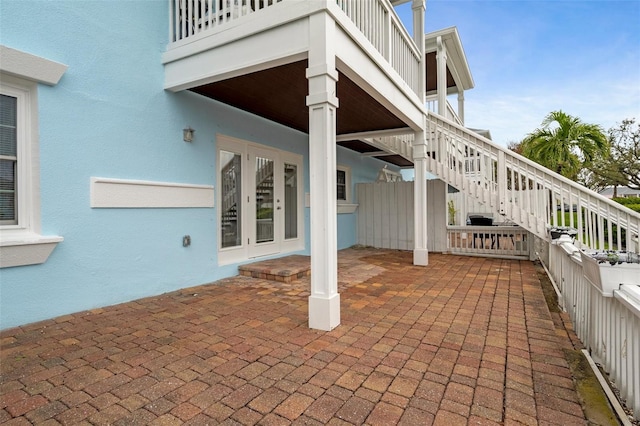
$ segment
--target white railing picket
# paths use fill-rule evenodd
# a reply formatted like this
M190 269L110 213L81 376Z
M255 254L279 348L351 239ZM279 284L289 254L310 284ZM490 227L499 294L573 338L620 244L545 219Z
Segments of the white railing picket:
M620 396L632 411L636 420L640 417L640 300L628 297L628 293L633 285L621 285L619 289L613 291L613 297L604 296L601 292L589 283L584 276L582 262L579 255L572 254L577 249L573 247L568 251L563 248L569 244L556 245L549 244L549 271L561 294L560 305L564 307L571 318L575 332L595 360L600 363L619 392Z
M614 249L640 252L640 218L639 214L502 147L454 122L431 112L427 112L427 133L428 171L467 195L476 199L501 212L505 219L521 226L548 242L547 231L550 226L570 226L578 229L577 240L584 246L593 249ZM412 144L413 135L405 135L401 137L389 137L377 139L382 144L392 148L399 139L405 145ZM401 155L412 161L412 150L407 149ZM476 155L480 161L471 160Z
M419 94L421 77L422 54L402 23L389 0L336 0L337 5L396 72L414 93ZM271 8L281 3L289 2L294 3L300 0L272 0L266 1L236 0L169 0L169 12L170 44L180 42L194 36L212 35L223 29L220 27L254 13Z
M429 112L428 117L429 131L428 150L437 153L428 163L429 171L469 195L492 206L498 206L505 218L524 227L540 237L546 238L547 226L572 226L579 230L577 239L584 245L594 249L623 249L639 252L638 234L640 229L640 215L585 188L482 137L452 121ZM480 173L473 168L467 172L465 154L470 152L477 153L485 160L480 162L481 168ZM478 180L478 176L482 176L486 182L481 181L482 192L472 184Z

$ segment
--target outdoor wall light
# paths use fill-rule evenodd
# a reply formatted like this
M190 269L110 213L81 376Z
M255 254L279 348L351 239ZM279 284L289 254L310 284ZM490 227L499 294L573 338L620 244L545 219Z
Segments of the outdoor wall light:
M195 130L193 129L189 126L189 127L183 129L183 140L186 142L192 142L193 140Z

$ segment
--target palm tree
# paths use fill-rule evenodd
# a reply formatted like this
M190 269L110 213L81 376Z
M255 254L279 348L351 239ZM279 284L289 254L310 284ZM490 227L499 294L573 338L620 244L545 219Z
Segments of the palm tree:
M590 164L594 158L608 156L609 150L609 143L602 128L597 125L583 123L579 118L571 116L561 111L554 111L545 117L540 128L527 135L522 142L522 155L572 180L577 180L580 170Z

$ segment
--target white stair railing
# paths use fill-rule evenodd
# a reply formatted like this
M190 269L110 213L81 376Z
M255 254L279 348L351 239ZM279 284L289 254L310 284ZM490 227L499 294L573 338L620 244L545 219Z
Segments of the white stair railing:
M640 214L608 199L513 152L497 145L491 141L453 122L429 112L428 119L429 131L428 150L434 153L428 161L430 171L467 194L497 207L499 212L508 220L521 226L540 237L546 238L548 226L570 226L578 229L577 240L593 249L625 249L638 252L638 234L640 227ZM476 183L466 177L464 169L460 167L469 153L474 153L484 168L481 174L483 181Z
M569 226L578 229L577 240L584 246L599 250L608 249L639 251L640 214L608 199L540 165L525 158L454 122L429 111L427 118L427 135L428 171L467 195L495 208L508 221L521 226L541 238L547 239L548 228L552 226ZM375 139L378 144L388 146L389 151L399 154L412 161L412 149L406 148L413 141L413 135Z

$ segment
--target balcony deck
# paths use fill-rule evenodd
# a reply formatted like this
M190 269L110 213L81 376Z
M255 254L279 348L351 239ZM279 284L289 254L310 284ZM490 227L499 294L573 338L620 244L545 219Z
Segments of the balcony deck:
M3 331L0 335L3 362L0 366L0 422L123 424L291 424L447 424L587 424L563 350L574 348L561 318L549 312L534 265L530 261L490 259L431 254L428 268L412 266L411 252L365 249L339 252L339 277L342 301L342 325L331 332L320 332L307 328L308 277L286 284L246 277L233 277L216 283Z
M325 43L335 51L335 60L330 59L325 66L337 69L338 77L336 92L339 102L336 124L338 144L360 152L364 135L398 133L419 130L423 125L423 78L420 66L424 67L425 58L398 18L389 0L364 2L349 0L308 2L291 0L255 1L170 0L170 42L163 56L165 71L165 89L173 91L189 90L303 132L309 132L309 112L306 101L309 89L306 73L314 46ZM311 20L325 13L335 24L327 40L320 42L312 27ZM379 156L384 160L401 167L412 166L411 162L398 155ZM369 147L369 151L379 151L374 147Z

